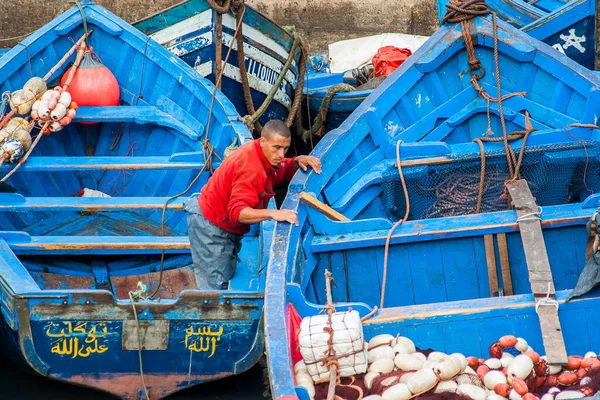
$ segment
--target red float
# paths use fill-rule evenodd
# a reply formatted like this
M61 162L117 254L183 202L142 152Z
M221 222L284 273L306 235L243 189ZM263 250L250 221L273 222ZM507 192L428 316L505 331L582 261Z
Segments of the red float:
M78 106L115 106L119 104L120 92L119 85L114 75L101 61L93 52L87 51L83 57L80 65L76 71L68 90L72 97L72 101L76 102ZM69 74L70 68L63 74L61 81L63 87Z

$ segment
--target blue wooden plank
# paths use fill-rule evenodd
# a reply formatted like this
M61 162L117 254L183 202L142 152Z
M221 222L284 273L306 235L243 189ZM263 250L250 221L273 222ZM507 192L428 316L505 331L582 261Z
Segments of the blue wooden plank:
M70 171L93 170L143 170L147 169L156 170L162 170L201 169L204 165L200 153L196 153L196 161L187 161L189 162L176 161L170 156L100 156L96 157L92 156L85 156L81 157L75 156L30 156L20 169L20 171L38 172L43 171ZM9 164L4 164L0 170L7 172L14 167Z
M407 221L397 228L391 240L391 244L437 239L461 237L506 232L504 233L518 232L514 211L501 212L457 217L449 217L415 221ZM312 243L312 251L317 252L351 248L363 248L375 246L383 246L388 232L382 230L358 232L348 230L338 236L316 236ZM542 220L542 227L552 229L559 228L563 226L576 226L582 229L592 215L589 209L581 209L579 205L565 205L561 206L546 207ZM517 257L516 253L510 257ZM339 225L343 227L352 225Z
M0 285L3 291L6 291L13 296L20 295L25 293L39 291L40 289L19 260L15 255L8 244L5 239L0 239Z
M16 194L0 194L0 211L4 212L62 211L86 211L117 210L129 210L162 209L169 197L118 197L104 198L82 197L68 197L64 198L56 197L26 197ZM183 203L189 198L185 197L180 197L169 202L167 206L167 210L183 210Z
M156 124L172 128L186 135L192 139L197 139L202 129L202 124L196 121L196 131L192 129L180 122L180 116L175 117L171 114L168 114L152 106L91 107L85 107L83 106L78 109L74 122L133 122L139 124Z
M410 266L413 280L415 303L419 304L443 302L448 300L446 289L446 284L440 244L436 242L430 243L417 243L410 245L408 257L408 262ZM397 262L390 262L391 266Z
M475 250L472 237L449 241L440 241L440 246L447 297L449 301L471 299L479 297L479 279L487 279L487 276L479 278L476 266Z
M366 208L375 203L374 200L382 193L382 189L379 185L375 185L366 188L365 190L358 194L356 196L351 203L347 204L346 207L340 208L333 208L344 214L348 219L354 219L362 213ZM375 216L386 215L383 213L375 213ZM383 211L382 206L378 211ZM379 204L382 202L375 202ZM364 219L362 217L358 219Z
M379 304L380 298L379 288L381 287L382 277L379 272L381 268L380 254L374 250L360 251L349 250L346 254L348 264L349 276L360 278L358 279L352 279L350 291L351 300L359 299L370 306L374 306Z
M124 236L117 237L113 236L95 236L91 237L83 236L74 236L66 238L62 236L32 236L30 241L8 240L8 246L16 255L49 254L88 254L92 255L109 254L159 254L164 249L166 253L189 253L189 239L185 237L150 237L134 236L130 237Z
M390 246L388 260L388 267L386 287L385 302L384 306L388 307L393 306L403 306L416 304L415 291L419 283L413 282L412 267L409 261L409 248L406 246ZM383 283L383 262L378 262L379 270L378 274L381 278L380 288Z

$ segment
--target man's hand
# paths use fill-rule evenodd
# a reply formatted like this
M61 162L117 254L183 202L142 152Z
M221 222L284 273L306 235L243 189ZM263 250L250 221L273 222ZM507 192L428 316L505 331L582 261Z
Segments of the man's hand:
M282 222L287 222L296 226L298 226L298 221L297 212L292 210L272 210L272 218L277 221Z
M297 156L294 160L294 165L296 168L300 168L305 172L309 166L318 174L322 173L322 168L321 161L317 158L313 156L308 156L303 155Z

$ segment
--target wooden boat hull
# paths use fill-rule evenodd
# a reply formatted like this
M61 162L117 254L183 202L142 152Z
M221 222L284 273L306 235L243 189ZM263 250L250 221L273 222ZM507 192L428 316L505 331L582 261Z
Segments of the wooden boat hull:
M580 64L591 70L595 69L596 49L596 1L578 0L558 3L544 2L529 3L519 0L489 0L485 2L490 9L496 12L500 18L559 51ZM447 0L437 0L438 19L441 23L446 11Z
M202 76L215 82L215 64L216 38L215 27L217 15L210 7L206 0L190 0L133 24L139 29L191 66ZM257 110L263 102L279 76L279 72L287 61L294 39L291 35L254 9L246 5L242 28L244 36L246 68L254 106ZM292 102L297 74L298 52L280 88L264 114L259 121L263 124L272 119L286 120ZM225 66L221 89L242 116L248 115L238 63L237 44L235 44ZM229 49L236 27L235 17L230 14L223 14L223 39L222 56L224 61Z
M146 36L100 6L86 0L82 5L89 29L94 29L88 41L98 56L115 75L121 91L120 106L80 107L74 121L62 131L43 137L24 165L7 180L18 192L0 194L0 298L2 317L0 332L0 351L31 371L57 380L101 389L125 399L143 398L158 399L190 386L242 372L256 363L263 353L262 316L264 276L259 273L266 263L265 254L272 227L254 228L243 240L242 261L227 291L198 291L194 277L183 203L200 190L210 175L210 163L217 168L227 146L248 142L252 138L232 104L212 84ZM20 88L31 76L43 76L83 33L82 16L78 8L73 7L10 50L0 61L0 89L12 91ZM73 196L85 187L100 190L112 197L94 198ZM66 71L66 64L48 81L52 84ZM0 171L3 177L15 164L3 163ZM212 156L204 154L207 144L215 151ZM146 299L155 288L155 299ZM161 268L161 251L165 254ZM182 196L170 199L188 189Z

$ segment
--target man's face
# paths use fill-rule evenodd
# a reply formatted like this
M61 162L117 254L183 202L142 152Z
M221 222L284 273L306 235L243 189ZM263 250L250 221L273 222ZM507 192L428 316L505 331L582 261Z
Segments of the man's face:
M286 138L276 134L274 134L269 136L260 138L259 141L263 153L270 164L275 167L279 167L279 164L283 159L286 153L290 146L291 138Z

